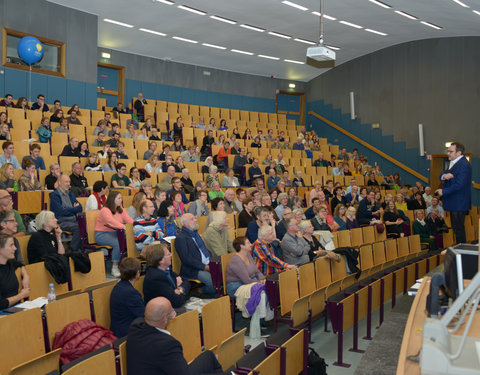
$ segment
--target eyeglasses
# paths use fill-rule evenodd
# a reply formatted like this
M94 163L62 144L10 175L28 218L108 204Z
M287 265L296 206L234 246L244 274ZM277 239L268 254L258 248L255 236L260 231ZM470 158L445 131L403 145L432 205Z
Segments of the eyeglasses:
M1 197L0 198L1 199L11 199L13 198L9 195L5 195Z

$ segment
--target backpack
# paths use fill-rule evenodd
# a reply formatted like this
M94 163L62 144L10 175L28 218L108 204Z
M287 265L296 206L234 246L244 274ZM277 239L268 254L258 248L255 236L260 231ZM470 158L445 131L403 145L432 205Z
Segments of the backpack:
M311 347L309 347L308 362L308 374L311 375L327 375L326 368L329 365L325 362L324 358L321 358L315 350Z

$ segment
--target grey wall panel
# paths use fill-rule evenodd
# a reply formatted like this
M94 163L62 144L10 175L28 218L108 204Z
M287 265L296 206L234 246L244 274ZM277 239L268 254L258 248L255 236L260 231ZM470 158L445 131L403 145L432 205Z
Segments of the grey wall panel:
M6 27L16 30L37 35L66 43L67 47L66 54L66 78L79 81L92 83L96 82L97 31L98 23L96 16L41 0L1 0L0 7L2 11L0 15L0 27Z
M288 85L291 81L232 72L169 61L165 61L158 59L126 53L120 51L98 48L98 61L102 61L101 52L109 52L111 56L109 63L126 67L126 78L139 81L149 82L193 89L204 90L237 95L241 95L273 99L277 89L288 90ZM296 86L295 91L305 92L306 82L294 82ZM210 72L210 76L203 75L204 70Z
M405 141L408 148L418 147L418 123L424 124L426 150L431 153L443 153L445 141L456 140L465 143L469 152L477 153L476 147L480 139L477 109L480 102L480 79L478 79L480 62L480 37L457 37L415 41L390 47L356 59L339 66L310 81L307 85L307 101L312 102L321 99L346 113L350 112L349 99L349 91L355 91L356 113L363 123L380 123L383 134L394 135L395 140Z

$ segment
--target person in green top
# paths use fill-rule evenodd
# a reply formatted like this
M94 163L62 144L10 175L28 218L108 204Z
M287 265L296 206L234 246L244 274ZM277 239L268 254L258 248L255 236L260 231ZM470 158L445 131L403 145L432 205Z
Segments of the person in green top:
M130 189L134 188L133 184L131 183L129 178L126 175L126 171L127 169L125 164L123 163L119 163L116 167L117 173L112 176L111 181L111 187L116 188L123 188Z
M212 185L212 187L208 194L209 194L210 201L218 197L223 199L225 197L224 193L221 189L220 187L220 183L218 181L214 181Z
M21 216L18 211L13 209L13 202L12 198L10 194L7 190L1 189L0 190L0 211L6 211L13 212L15 220L16 220L18 226L17 227L17 234L24 234L26 233L26 229L22 219Z
M424 242L429 244L430 250L437 250L436 242L435 237L430 231L424 220L424 215L422 210L417 210L415 213L416 219L413 225L413 234L420 234L420 242Z

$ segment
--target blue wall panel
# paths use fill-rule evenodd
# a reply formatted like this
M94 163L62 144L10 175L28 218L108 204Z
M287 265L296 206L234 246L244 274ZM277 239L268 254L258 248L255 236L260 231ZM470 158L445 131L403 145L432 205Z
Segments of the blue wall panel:
M95 83L85 83L85 107L89 109L96 109L97 107L96 99L97 91L97 84Z
M86 95L85 90L85 83L80 82L76 81L68 80L67 84L66 103L62 105L71 106L76 103L80 108L85 108L85 99Z
M3 97L5 93L5 68L3 73L0 73L0 96Z
M28 87L27 72L22 70L10 69L5 69L5 93L9 93L13 95L14 99L22 96L24 97L28 97ZM36 96L32 90L32 97Z
M38 94L42 94L46 96L46 99L47 103L53 103L54 99L50 101L47 95L48 94L47 89L48 85L47 80L48 82L48 77L47 75L39 74L32 74L32 78L31 83L32 87L31 94L31 101L35 102ZM28 82L27 84L27 91L28 89Z
M142 93L144 98L155 98L156 96L156 91L155 84L147 82L142 82Z
M67 96L67 83L66 85L67 80L58 77L52 76L48 76L47 81L47 90L46 103L53 103L57 99L64 101Z

